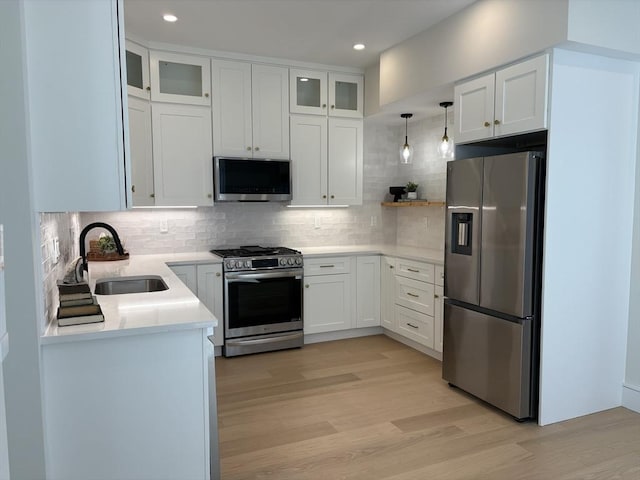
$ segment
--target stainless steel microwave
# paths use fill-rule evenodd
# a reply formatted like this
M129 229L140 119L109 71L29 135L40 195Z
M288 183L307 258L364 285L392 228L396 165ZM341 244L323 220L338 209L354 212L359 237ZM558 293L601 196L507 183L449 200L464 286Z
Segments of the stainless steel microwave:
M283 202L291 200L291 169L289 160L258 159L217 156L213 158L214 166L214 182L215 200L220 202L229 201L263 202L274 201Z

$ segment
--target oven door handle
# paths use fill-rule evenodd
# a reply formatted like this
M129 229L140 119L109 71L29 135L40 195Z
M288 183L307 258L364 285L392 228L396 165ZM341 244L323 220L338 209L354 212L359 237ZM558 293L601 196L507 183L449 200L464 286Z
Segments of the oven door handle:
M293 277L297 279L302 279L303 274L301 270L281 270L275 272L253 273L230 272L225 274L225 280L230 283L233 282L244 282L257 283L257 280L273 278L282 278Z

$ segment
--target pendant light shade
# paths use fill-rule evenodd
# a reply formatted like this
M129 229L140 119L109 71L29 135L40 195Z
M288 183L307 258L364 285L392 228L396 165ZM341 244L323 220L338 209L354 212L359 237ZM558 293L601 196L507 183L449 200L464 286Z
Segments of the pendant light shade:
M452 106L454 102L446 101L438 104L445 109L445 114L444 133L440 143L438 147L438 151L441 157L445 159L451 159L453 156L453 143L447 134L448 120L447 111L448 107Z
M405 140L404 145L401 146L400 151L400 164L409 164L412 162L413 154L413 148L408 142L408 119L414 115L411 113L404 113L400 116L405 119Z

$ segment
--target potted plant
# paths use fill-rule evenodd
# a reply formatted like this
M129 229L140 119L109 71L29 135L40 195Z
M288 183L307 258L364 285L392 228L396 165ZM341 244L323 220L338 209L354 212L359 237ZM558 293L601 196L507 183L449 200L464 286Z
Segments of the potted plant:
M406 185L407 195L408 200L413 200L417 199L417 192L418 184L415 183L411 181L409 181Z

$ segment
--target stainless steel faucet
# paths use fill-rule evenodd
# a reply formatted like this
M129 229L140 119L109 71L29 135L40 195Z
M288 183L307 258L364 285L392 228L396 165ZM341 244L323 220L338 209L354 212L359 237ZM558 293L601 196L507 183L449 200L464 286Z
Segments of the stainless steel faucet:
M79 237L79 241L80 255L82 259L82 265L83 271L88 271L88 265L86 257L86 245L85 245L87 233L94 228L102 228L108 230L111 234L114 240L118 254L122 255L126 254L125 253L121 243L119 236L116 231L113 227L106 223L100 222L95 222L86 226L81 232Z

